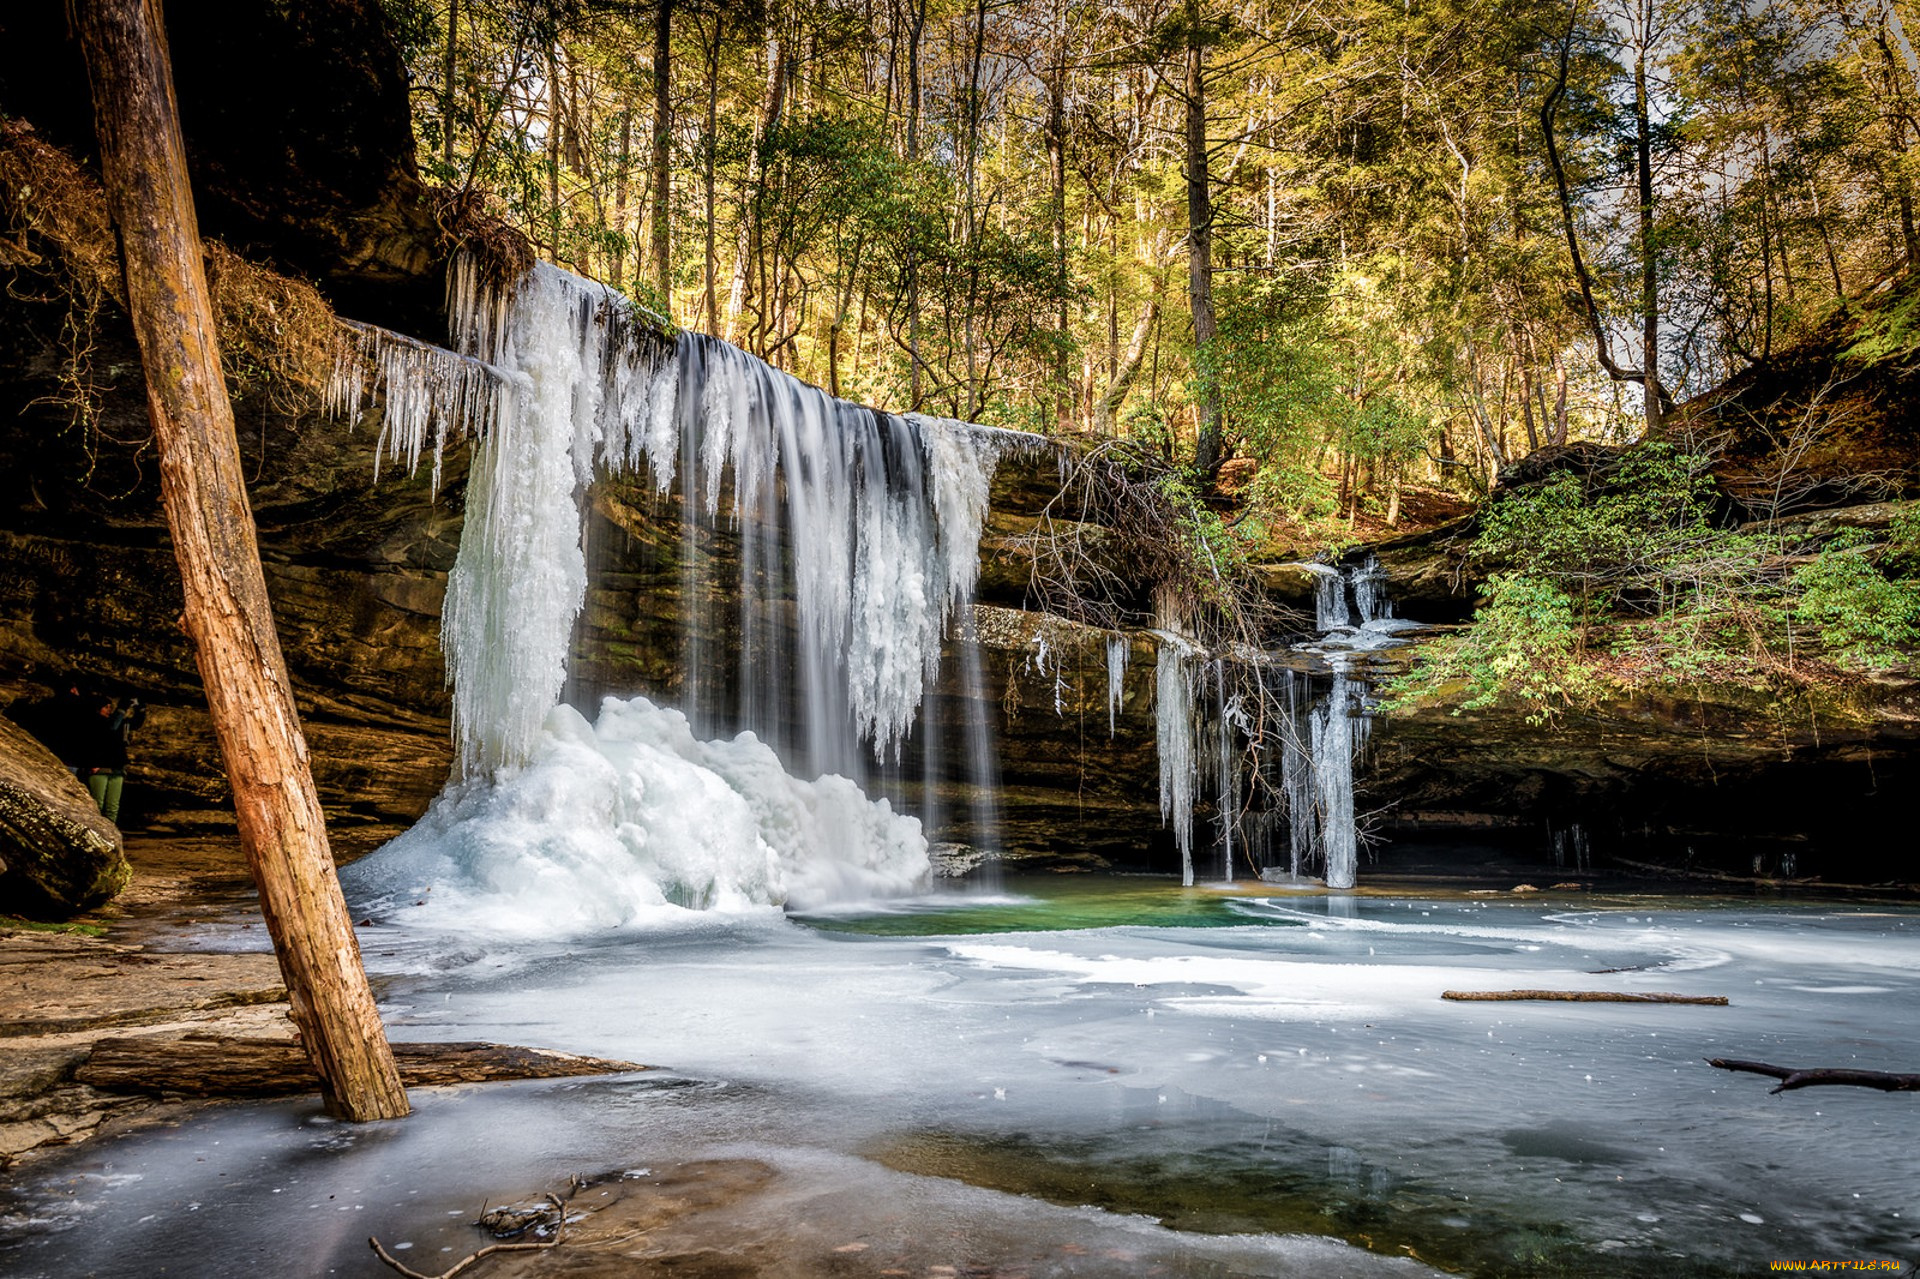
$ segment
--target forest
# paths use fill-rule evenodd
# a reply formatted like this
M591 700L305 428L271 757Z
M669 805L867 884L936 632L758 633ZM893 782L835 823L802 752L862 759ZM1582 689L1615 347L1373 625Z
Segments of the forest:
M1748 416L1767 460L1728 476L1721 390L1841 331L1858 364L1906 357L1915 343L1908 293L1874 310L1873 290L1905 279L1920 243L1914 215L1920 74L1902 2L1625 0L1561 5L1003 2L656 3L391 2L408 61L420 165L451 210L503 218L551 260L615 286L676 323L722 336L795 375L857 401L1100 441L1157 463L1195 558L1213 564L1330 548L1438 522L1490 497L1506 470L1543 448L1659 442L1618 478L1560 475L1478 526L1470 557L1491 588L1479 633L1429 665L1548 705L1594 687L1590 654L1613 649L1612 676L1646 669L1801 675L1810 656L1857 669L1898 661L1920 637L1919 528L1909 516L1810 545L1778 527L1798 509L1902 496L1914 475L1900 458L1809 474L1807 451L1858 416L1857 369L1810 372Z

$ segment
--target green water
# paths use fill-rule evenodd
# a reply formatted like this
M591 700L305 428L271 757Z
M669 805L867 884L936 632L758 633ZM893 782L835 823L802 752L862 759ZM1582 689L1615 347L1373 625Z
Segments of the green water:
M1183 888L1162 876L1010 876L1002 888L991 893L956 890L948 898L920 899L909 909L854 915L795 916L820 931L902 937L1077 930L1113 927L1198 928L1230 927L1269 922L1252 919L1231 904L1235 897L1270 894L1268 886L1250 883L1235 888L1222 885ZM1292 926L1291 921L1273 920L1272 926Z

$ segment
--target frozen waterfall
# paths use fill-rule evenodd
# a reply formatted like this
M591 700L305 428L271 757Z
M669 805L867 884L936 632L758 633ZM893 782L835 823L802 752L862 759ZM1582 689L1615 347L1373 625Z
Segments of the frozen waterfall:
M1156 720L1162 818L1172 829L1186 883L1194 882L1194 799L1203 778L1211 782L1214 836L1223 881L1233 881L1237 856L1271 882L1303 882L1316 873L1330 889L1354 887L1360 839L1354 799L1354 771L1369 735L1364 662L1369 654L1399 644L1419 624L1392 619L1379 566L1370 559L1344 569L1325 565L1301 565L1314 574L1317 633L1285 653L1206 657L1179 636L1159 631Z
M442 631L452 693L457 778L434 817L382 855L408 883L459 843L472 854L461 864L497 884L583 871L617 902L719 905L823 896L821 865L850 866L849 892L895 891L927 870L920 824L879 801L859 820L839 784L857 797L867 769L898 760L939 670L951 627L967 651L972 630L950 624L970 611L990 482L1000 456L1032 438L933 417L891 415L836 399L718 340L667 328L608 288L541 264L509 290L493 289L464 261L450 280L453 352L377 330L352 328L339 348L329 406L350 417L377 393L385 398L381 453L413 467L430 455L436 475L448 440L473 436L463 536L448 584ZM583 538L591 489L622 478L679 509L684 674L675 727L651 701L607 702L597 728L561 707L591 571ZM749 865L704 872L666 853L672 821L741 812ZM494 836L540 811L582 829L523 842L528 865L503 870ZM563 758L580 774L585 752L597 752L611 770L593 796L555 807ZM738 637L737 677L708 678L701 658L712 633ZM985 717L968 717L965 759L991 770ZM694 603L719 593L739 601L734 617L716 620ZM737 570L701 553L719 537L739 545ZM978 683L978 658L963 650L961 680ZM692 806L675 819L658 801L670 794ZM671 740L675 768L661 769L661 742ZM606 887L621 872L636 878L627 891ZM798 806L813 819L765 818ZM718 766L720 757L754 760L752 768ZM700 742L721 733L741 735L736 743ZM636 736L653 744L643 769Z

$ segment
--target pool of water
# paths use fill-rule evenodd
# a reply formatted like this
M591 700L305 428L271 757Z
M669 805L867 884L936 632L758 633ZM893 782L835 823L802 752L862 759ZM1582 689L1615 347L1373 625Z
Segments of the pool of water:
M396 920L361 932L395 1039L493 1039L646 1062L665 1069L613 1078L424 1092L408 1121L354 1128L324 1122L308 1104L213 1107L181 1126L90 1146L14 1178L0 1215L0 1271L18 1275L254 1274L270 1254L302 1258L301 1273L380 1274L364 1236L406 1241L422 1261L470 1251L473 1206L567 1178L745 1157L776 1171L790 1190L741 1202L733 1219L794 1245L827 1214L841 1234L915 1241L907 1273L1148 1274L1420 1273L1423 1264L1478 1275L1729 1275L1765 1272L1774 1260L1910 1262L1920 1255L1920 1114L1913 1096L1835 1087L1769 1095L1769 1080L1711 1069L1704 1057L1912 1071L1920 1060L1920 909L1907 905L1766 903L1699 897L1398 891L1272 895L1257 885L1183 890L1160 879L1073 876L802 918L747 914L545 944L423 932ZM1441 991L1516 988L1722 994L1730 1005L1449 1003Z

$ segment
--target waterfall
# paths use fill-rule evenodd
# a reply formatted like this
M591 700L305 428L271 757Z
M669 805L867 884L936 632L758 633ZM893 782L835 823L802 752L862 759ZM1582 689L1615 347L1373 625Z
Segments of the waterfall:
M1183 879L1192 882L1192 806L1201 776L1210 782L1215 837L1224 882L1232 882L1235 854L1259 858L1263 878L1297 881L1316 871L1330 888L1347 889L1355 885L1360 837L1355 806L1354 769L1369 736L1365 664L1369 654L1399 644L1417 624L1393 619L1378 563L1370 558L1343 570L1324 565L1300 565L1314 576L1317 634L1281 654L1214 654L1206 662L1179 638L1160 632L1157 722L1162 816L1172 825L1181 851ZM1275 865L1277 831L1285 824L1285 863Z
M856 772L857 746L879 759L896 758L939 666L950 619L971 602L990 481L999 456L1017 437L940 419L886 414L838 400L716 339L687 333L670 342L645 330L623 298L597 285L543 264L519 285L503 324L485 291L464 295L453 325L512 380L515 403L478 443L467 520L487 536L464 538L449 593L448 643L456 702L456 734L464 767L485 772L524 759L529 731L558 699L572 624L584 593L580 497L597 472L641 474L663 496L678 484L685 523L736 529L740 542L741 673L738 704L721 709L698 680L697 652L683 710L703 730L723 722L778 738L789 668L804 702L806 763L815 771ZM760 629L789 595L796 614L797 653ZM690 645L698 646L708 629L689 617ZM698 541L691 527L683 543L690 558Z
M1392 617L1391 606L1387 597L1385 575L1374 556L1368 555L1362 562L1343 568L1310 562L1293 565L1312 574L1314 579L1316 629L1323 634L1356 626L1363 627Z
M1386 580L1375 556L1369 554L1362 563L1350 569L1345 576L1350 584L1359 621L1362 626L1392 618L1391 606L1386 593Z
M1330 689L1312 713L1311 729L1313 790L1319 811L1320 851L1327 887L1348 890L1356 885L1357 833L1354 806L1353 762L1366 737L1367 720L1358 714L1358 682L1350 678L1344 661L1335 660Z
M1314 573L1316 629L1322 633L1351 625L1352 616L1348 606L1346 578L1337 570L1320 564L1307 564L1300 566Z
M922 874L926 850L917 823L876 802L877 818L852 817L843 793L805 790L898 762L940 668L951 621L969 616L992 475L1001 455L1032 438L934 417L892 415L838 400L710 336L675 334L607 288L543 263L507 292L491 288L463 261L449 281L453 353L377 330L350 329L340 344L329 405L350 416L376 391L386 398L382 451L413 466L430 454L464 433L474 437L462 541L449 579L443 619L459 780L445 806L479 820L487 787L546 786L545 798L495 796L484 820L548 803L558 785L552 760L593 746L622 768L638 767L632 741L673 755L682 796L727 790L745 799L733 812L782 871L727 874L720 885L662 855L661 840L620 826L669 820L642 792L662 775L621 774L606 783L625 796L601 817L653 887L634 901L782 900L788 883L820 885L823 876L794 869L808 849L829 864L847 843L865 889L898 881L899 850L917 841ZM664 502L679 499L683 678L677 714L637 699L608 728L557 718L589 577L583 534L589 490L604 477L626 477ZM968 716L965 757L987 791L994 758L988 718ZM976 693L983 681L970 627L959 627L960 681ZM738 636L737 676L710 678L707 648ZM739 545L738 579L724 581L705 549L723 535ZM976 839L992 839L991 795L975 806ZM733 618L709 617L707 602L724 594L739 601ZM843 817L836 824L791 817L791 804ZM741 734L737 748L698 744L722 731ZM571 844L552 855L572 867L587 864ZM768 773L773 757L795 777Z

